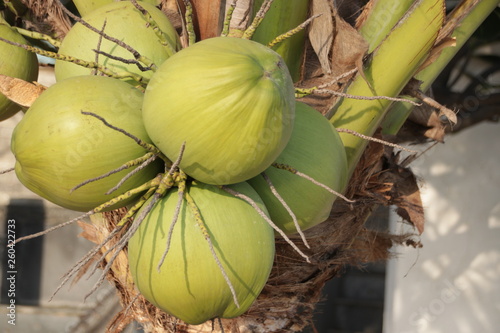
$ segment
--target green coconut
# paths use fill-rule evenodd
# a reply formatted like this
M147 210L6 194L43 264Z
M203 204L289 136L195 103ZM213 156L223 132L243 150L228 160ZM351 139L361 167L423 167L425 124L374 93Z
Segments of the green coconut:
M274 254L274 231L257 212L246 202L229 194L215 186L199 183L195 183L188 187L188 191L198 207L217 255L236 293L240 308L236 306L230 289L210 250L209 246L190 209L184 200L181 206L178 220L174 227L169 250L159 272L157 267L166 248L168 234L178 199L177 189L173 189L154 206L128 243L128 257L133 280L141 294L149 301L162 310L190 324L199 324L214 318L232 318L240 315L248 309L260 293L266 283L273 264ZM251 197L263 211L267 210L256 193L246 182L231 186L232 189Z
M88 115L82 115L81 111L92 112L104 118L110 123L150 143L141 118L142 93L127 83L107 77L95 76L83 76L72 78L59 82L45 90L35 101L15 128L12 136L11 147L16 159L15 170L18 179L29 189L44 198L60 206L77 211L87 211L155 177L162 167L156 163L142 170L126 181L119 190L108 195L104 194L119 182L131 169L122 171L100 180L88 184L72 192L72 188L88 179L96 177L117 168L127 161L137 158L145 154L145 150L125 135L105 126L101 121ZM130 202L133 198L123 202L120 207Z
M141 2L141 6L147 10L159 28L166 36L168 45L163 45L155 32L141 12L129 1L121 1L107 4L92 11L82 19L100 31L105 21L106 23L104 30L106 34L119 40L134 48L143 56L151 60L154 64L159 65L163 62L180 48L180 40L176 31L168 19L161 10L150 4ZM129 60L134 58L130 52L113 42L103 38L97 33L92 31L80 23L76 23L70 30L61 43L58 53L62 55L66 55L90 62L96 61L96 54L94 50L98 49L114 56ZM142 71L134 64L127 64L119 60L110 58L100 54L97 58L98 63L116 72L129 72L141 75L147 78L151 77L153 71ZM58 81L72 76L87 75L92 73L93 69L86 68L67 61L56 60L55 69L55 74Z
M313 108L301 102L297 102L295 124L289 143L277 159L276 163L287 165L311 177L330 188L338 192L343 191L347 180L347 166L345 150L339 135L335 129L327 119ZM265 172L280 195L291 209L303 231L326 220L337 196L324 188L286 170L270 167ZM274 223L288 235L297 231L291 216L271 190L264 176L260 175L249 180L249 184L257 191L268 208L270 216Z
M73 2L81 16L85 16L94 10L113 2L116 2L116 0L73 0ZM160 0L143 0L143 1L151 4L156 6L157 5L162 1ZM138 1L141 5L142 5L142 1Z
M259 43L244 39L227 37L216 37L204 40L180 51L166 61L153 76L146 89L143 110L143 117L147 132L157 147L171 159L175 159L184 141L186 146L180 166L189 176L209 184L229 184L244 181L262 172L275 160L287 144L292 131L295 105L293 81L281 57L275 52Z
M21 79L30 82L36 80L38 76L38 63L36 55L20 47L8 44L6 42L0 41L0 74ZM0 93L0 121L9 118L21 110L21 107ZM16 31L0 19L0 37L21 44L27 44L27 41Z

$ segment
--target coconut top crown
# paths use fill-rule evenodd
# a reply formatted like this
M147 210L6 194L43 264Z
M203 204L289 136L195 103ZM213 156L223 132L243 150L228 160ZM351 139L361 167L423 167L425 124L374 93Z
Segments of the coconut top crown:
M146 90L143 108L143 117L146 129L155 144L168 157L175 160L184 141L186 146L180 166L189 176L206 183L220 185L244 181L264 171L277 157L285 147L291 135L295 112L294 86L288 70L282 58L274 51L259 43L244 39L228 37L216 37L202 41L182 50L167 60L153 76Z

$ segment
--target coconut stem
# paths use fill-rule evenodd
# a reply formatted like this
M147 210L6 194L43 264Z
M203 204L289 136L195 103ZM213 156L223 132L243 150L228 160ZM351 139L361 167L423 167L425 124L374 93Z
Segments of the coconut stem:
M274 0L265 0L254 18L254 19L250 25L244 32L241 38L246 39L251 39L257 28L265 17L265 15L270 8L273 1Z
M232 2L228 8L226 14L225 19L223 25L223 29L220 35L220 36L225 37L227 37L229 33L230 28L230 24L232 17L234 11L236 7L236 4L238 0L232 0Z
M119 167L108 172L102 175L89 179L88 179L81 183L70 189L70 193L88 184L105 178L111 175L132 167L137 165L140 163L144 164L144 163L149 161L150 159L154 160L157 156L150 152L149 152L144 155L140 157L133 160L127 162ZM111 190L106 193L107 194L111 193ZM148 164L152 162L151 160Z
M178 190L178 199L172 220L172 221L169 228L167 236L167 240L164 252L159 262L157 267L157 271L160 272L161 268L168 253L170 249L171 241L173 233L174 228L178 220L179 215L182 204L184 198L184 194L186 185L185 186L185 181L179 183Z
M387 96L364 96L354 95L342 92L326 89L321 89L317 87L310 88L295 88L296 93L296 97L299 98L307 96L315 93L320 94L326 94L353 99L362 100L386 100L400 102L406 102L416 106L420 106L421 104L410 99L404 98L399 98Z
M368 136L362 134L352 130L343 128L336 128L337 132L343 133L347 133L358 137L366 140L379 143L390 147L397 148L404 151L411 153L418 153L418 151L412 150L403 146L396 144L383 140Z
M97 46L96 50L92 50L95 52L95 60L94 58L95 63L98 63L99 61L99 55L101 54L99 51L101 47L103 38L102 34L99 34L99 37ZM101 30L103 33L107 23L107 20L105 19L102 26ZM98 69L94 68L91 73L91 75L97 75L97 70Z
M342 194L321 183L313 178L295 169L288 165L284 164L277 163L273 163L272 166L279 169L285 170L303 178L308 180L314 184L323 188L329 192L341 198L345 201L350 203L354 203L356 201L349 199Z
M55 39L48 35L33 31L24 29L19 27L12 27L18 32L22 35L33 39L42 40L49 42L51 45L58 48L61 44L61 42Z
M141 197L131 208L129 208L127 212L121 219L117 224L119 226L123 225L128 221L133 218L133 217L151 196L155 193L156 189L156 187L152 187L143 195Z
M316 18L322 15L323 14L318 14L311 17L295 28L274 38L274 39L266 45L270 48L271 48L275 45L282 42L287 39L291 37L299 32L303 30Z
M168 189L161 185L167 183L161 182L159 186L154 193L151 199L144 208L134 219L131 225L125 233L118 241L116 244L104 252L97 261L90 273L89 273L91 277L99 267L101 262L104 261L107 255L113 252L111 257L104 268L99 278L92 288L83 299L88 298L91 294L95 292L104 281L107 274L110 270L115 260L119 254L125 247L138 229L140 225L147 215ZM164 178L173 176L169 173L162 178Z
M96 54L97 55L102 55L110 59L118 61L125 64L132 64L136 65L139 70L143 72L150 71L148 70L153 70L154 72L154 68L148 67L143 66L140 62L135 59L126 59L122 57L116 56L113 55L107 52L99 50L100 49L92 49ZM97 57L95 62L97 63Z
M304 244L307 248L311 248L310 247L304 234L301 229L296 216L289 206L283 198L278 192L272 182L272 181L268 175L265 172L261 173L261 174L267 183L270 189L273 194L280 202L287 211L292 218L294 225Z
M105 125L110 128L115 130L127 136L136 142L139 146L143 147L146 151L154 153L168 164L171 164L170 160L155 146L144 141L130 133L109 123L102 117L94 113L81 110L81 113L85 115L89 115L94 117L101 121Z
M131 0L132 4L141 12L145 19L147 23L147 27L152 29L158 38L161 45L168 47L171 52L175 54L176 51L170 43L169 43L165 33L160 29L157 23L153 18L150 13L135 0Z
M15 239L14 245L22 241L31 239L39 237L47 234L51 232L66 226L78 221L86 217L87 217L93 213L93 211L90 211L75 218L47 229L40 232L25 236Z
M136 168L130 172L121 179L118 184L104 194L108 195L115 191L124 184L124 182L145 168L154 161L157 157L157 155L152 154L149 158L144 161ZM146 154L150 154L152 153L148 153Z
M0 174L6 174L6 173L14 171L15 169L13 166L12 168L8 168L8 169L0 171Z
M188 0L184 0L185 8L186 6L185 17L186 30L188 37L188 46L189 46L193 45L196 41L196 36L194 28L193 19L193 8L191 2Z
M54 59L64 61L70 62L83 67L88 68L94 68L106 75L114 78L121 79L131 79L141 84L145 84L149 81L145 77L132 73L124 71L122 72L117 72L113 71L106 67L94 62L85 61L71 56L59 54L51 51L43 50L39 48L15 42L0 37L0 41L19 47L31 52Z

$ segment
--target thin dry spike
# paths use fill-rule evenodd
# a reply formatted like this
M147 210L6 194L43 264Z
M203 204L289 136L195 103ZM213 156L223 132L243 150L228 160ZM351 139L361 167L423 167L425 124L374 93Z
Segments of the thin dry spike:
M228 36L230 27L230 23L232 18L232 15L236 7L237 1L239 0L232 0L232 1L230 5L227 9L226 15L225 18L223 25L223 29L220 35L220 36L224 37Z
M406 102L416 106L420 106L422 104L409 99L403 98L399 98L387 96L361 96L353 95L342 92L326 89L321 89L317 87L311 88L296 88L295 91L296 97L298 98L310 95L315 93L322 94L328 94L346 98L361 100L387 100L397 102Z
M138 61L134 59L126 59L122 57L116 56L98 49L94 49L91 51L93 51L97 54L103 55L108 58L111 59L116 60L125 64L135 64L138 68L139 70L143 72L148 71L153 69L150 67L144 66Z
M166 34L161 30L156 22L148 11L143 7L135 0L131 0L132 4L141 12L147 23L148 28L151 28L154 32L158 38L159 42L164 46L168 47L172 53L175 53L176 51L170 43L168 42Z
M285 170L303 178L308 180L314 184L323 188L329 192L341 198L345 201L350 203L354 203L356 201L354 200L349 199L342 194L321 183L313 178L287 165L278 163L273 163L272 166L277 168L280 169Z
M63 280L62 281L53 293L49 299L49 303L53 299L60 289L68 282L71 277L75 274L90 261L91 261L94 256L100 251L102 247L114 237L116 236L121 229L121 227L117 226L101 243L96 246L91 250L81 259L67 272L62 276Z
M154 189L157 185L156 185L159 181L157 177L147 182L120 195L111 199L95 208L94 208L93 212L96 213L102 212L103 210L108 208L131 197L144 191L148 191L152 188Z
M213 257L223 276L230 290L233 297L233 300L237 308L240 308L240 306L235 289L226 272L216 253L210 236L204 222L200 212L193 198L192 198L187 191L185 194L186 201L191 210L194 218L204 237L208 244Z
M174 162L171 167L168 173L168 174L172 175L177 168L181 161L185 150L186 144L186 142L184 141L181 146L179 151L178 158Z
M412 150L410 149L394 143L364 135L355 131L349 129L341 128L336 128L337 132L346 133L359 137L366 140L379 143L388 146L395 148L411 153L418 153L418 151Z
M102 33L101 35L100 33L97 45L97 50L98 51L94 50L96 52L94 61L96 62L94 63L98 63L99 58L99 54L98 50L100 50L102 42L102 38L103 40ZM107 23L107 21L105 18L103 25L101 29L101 32L103 33ZM93 69L91 73L91 75L96 75L97 73L97 69Z
M94 113L85 111L82 110L81 113L85 115L89 115L94 117L101 121L104 125L127 136L133 140L139 145L148 151L158 155L158 156L166 161L168 161L161 152L160 150L153 145L146 142L137 137L130 133L129 133L122 129L110 124L102 117Z
M6 174L6 173L14 171L16 169L14 167L4 170L0 171L0 174Z
M128 162L115 169L112 170L104 174L94 178L88 179L72 188L70 191L70 193L78 189L83 186L88 184L105 178L111 175L132 167L149 159L153 156L155 157L157 156L152 153L148 152L148 153L141 157Z
M123 314L124 316L129 312L133 305L137 300L140 296L142 294L138 293L134 296L134 297L128 304L126 308L124 309Z
M47 234L51 232L64 227L78 221L91 215L95 212L92 210L75 218L71 220L57 225L40 232L25 236L16 239L14 243L15 244L16 244L22 241L39 237Z
M217 317L218 323L220 327L221 333L224 333L225 332L224 329L221 318L219 317Z
M157 188L153 187L148 190L131 208L129 208L127 212L117 224L117 225L121 226L122 225L133 217L145 203L155 192Z
M287 211L292 218L294 224L296 229L300 236L304 244L307 248L311 248L310 247L304 234L299 224L296 216L280 194L277 191L268 175L265 172L261 173L261 174L267 183L270 189L273 194L280 202Z
M170 248L171 240L172 235L174 227L178 219L183 198L186 187L186 181L187 177L185 173L181 170L179 173L178 192L178 200L172 221L168 233L167 238L167 242L166 247L157 267L158 272L160 272L160 269L163 263ZM182 158L185 148L186 142L183 142L180 149L178 157L168 172L166 176L172 176L180 162Z
M260 8L249 27L245 30L241 38L246 39L251 39L256 30L264 18L266 13L267 13L270 8L273 1L274 0L264 0Z
M346 72L341 74L330 81L319 86L315 88L318 89L322 89L332 85L338 82L342 79L351 75L357 72L358 70L358 68L356 67Z
M114 251L113 257L109 260L105 270L102 275L106 276L105 275L111 266L114 260L123 247L127 244L128 241L133 235L138 228L140 224L151 210L156 203L162 196L158 192L157 188L154 193L153 197L146 207L141 211L139 215L135 217L131 226L115 245L103 253L91 272L90 276L96 271L98 267L100 262L103 261L108 254ZM116 226L122 226L124 218L122 218ZM91 294L98 287L95 287L87 296Z
M279 233L288 244L310 264L310 258L300 250L289 238L264 212L257 204L254 200L247 196L226 186L218 186L223 190L234 196L242 199L249 203L259 214L275 231Z
M173 235L173 231L176 224L177 223L184 196L185 186L185 181L180 184L179 183L178 195L178 199L172 220L171 224L168 231L167 238L166 246L161 258L157 266L157 271L160 272L161 268L168 253L170 248L172 235Z
M154 206L165 194L174 183L173 178L173 174L182 157L185 147L185 141L181 146L178 158L173 164L169 172L162 177L158 187L154 192L150 201L140 212L140 214L136 216L132 224L125 234L120 239L114 246L103 253L90 273L91 276L97 270L99 263L105 259L107 255L114 251L112 256L108 261L101 274L98 280L90 291L85 297L85 299L93 293L104 282L106 275L110 270L115 259L127 244L130 239L135 233L144 219ZM117 224L121 225L122 221Z
M86 61L70 56L57 53L45 50L35 47L11 41L0 37L0 41L22 48L30 52L45 56L53 59L70 62L83 67L87 68L92 69L96 68L105 75L119 79L131 79L141 84L146 84L148 81L148 79L142 76L138 75L134 73L124 71L122 72L116 72L106 67L94 62Z
M340 92L335 91L326 89L318 89L314 92L322 94L320 93L330 94L342 97L354 99L365 100L376 100L380 99L392 101L397 102L406 102L416 106L421 106L421 103L416 102L406 98L401 98L386 96L358 96Z
M106 265L103 269L98 279L90 291L85 295L84 299L87 299L90 295L94 293L104 281L108 272L110 271L113 264L115 260L120 253L125 247L138 229L140 225L146 216L151 210L156 203L161 197L161 195L156 195L159 193L155 193L155 194L151 200L147 205L134 220L132 224L129 228L116 244L101 255L91 271L89 276L93 275L99 266L102 261L105 260L106 256L112 252L114 252L109 260L108 260Z
M153 68L151 69L155 69L158 67L151 60L146 57L142 56L139 52L129 45L120 40L109 35L92 26L85 21L80 17L74 14L63 5L62 6L63 11L70 17L90 30L100 35L104 38L114 43L128 51L134 56L134 58L146 65L146 67Z
M298 26L293 29L278 36L271 41L267 46L270 48L279 43L280 43L296 34L304 29L316 18L322 15L323 14L317 14L308 19Z
M115 191L120 187L129 179L133 176L141 171L154 161L157 157L158 156L153 154L141 164L136 168L130 172L121 179L118 184L104 194L108 195Z

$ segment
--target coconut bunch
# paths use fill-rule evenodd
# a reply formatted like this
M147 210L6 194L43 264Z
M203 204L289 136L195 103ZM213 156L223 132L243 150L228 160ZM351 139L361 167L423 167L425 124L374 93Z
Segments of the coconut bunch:
M436 59L449 59L450 34L456 27L459 43L473 30L466 19L478 3L466 0L446 19L443 0L406 1L382 27L378 15L370 15L355 28L341 19L338 9L323 1L282 1L254 0L254 20L245 22L249 9L238 19L231 19L238 9L234 0L227 8L226 16L215 19L203 11L202 1L180 2L185 19L175 27L162 10L170 1L74 1L80 17L57 4L54 11L76 22L71 28L55 37L0 22L0 86L8 101L0 100L0 120L21 110L25 113L13 133L11 147L16 159L15 172L21 183L34 192L59 206L85 213L60 227L90 216L92 224L81 223L86 238L98 244L65 275L61 286L88 271L103 271L91 294L106 278L116 285L124 308L108 328L117 332L133 319L142 322L148 331L214 331L214 319L218 320L222 331L299 331L309 323L324 282L341 272L343 266L387 258L392 243L410 243L409 238L369 232L363 224L377 205L397 205L401 215L422 231L423 217L415 177L390 149L366 141L380 129L396 133L408 112L391 112L391 104L411 109L416 101L396 98L414 75L430 84L437 69L431 63ZM37 63L33 53L54 58L57 84L47 88L31 83ZM200 24L213 20L215 34L207 35L208 29L196 39L193 18ZM4 3L16 18L21 17L18 0ZM486 0L477 5L483 16L498 4ZM304 28L311 22L309 49L304 48ZM35 1L22 1L31 8L49 8ZM48 12L33 13L39 22ZM362 13L368 15L373 6L366 6ZM298 37L298 43L288 43Z
M127 249L130 272L137 290L153 305L189 324L200 324L215 318L234 318L246 312L258 297L268 280L275 259L275 235L282 237L299 253L304 261L310 260L287 236L299 233L326 220L338 195L346 187L347 167L344 147L335 129L325 117L306 104L296 101L294 84L286 63L278 53L266 46L248 39L224 36L210 38L181 48L179 36L166 16L151 3L122 1L103 4L91 9L82 8L83 15L58 44L58 53L43 53L56 59L55 72L57 82L38 96L14 130L11 147L16 159L15 172L22 184L42 197L62 207L84 212L86 216L122 208L128 208L110 236L120 238L116 246L104 253L101 259ZM106 266L103 275L111 268L113 257ZM34 51L24 43L24 51ZM85 263L97 252L91 252Z

